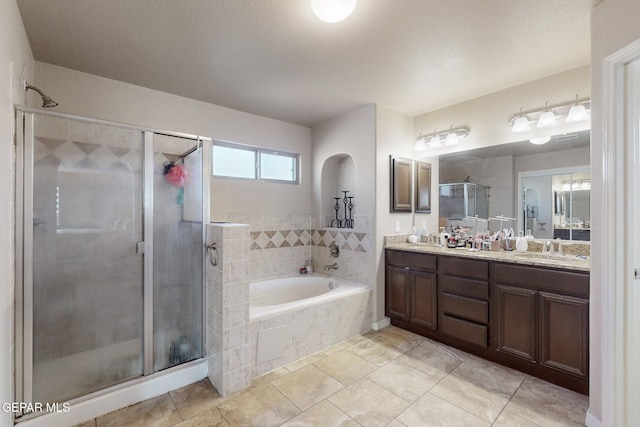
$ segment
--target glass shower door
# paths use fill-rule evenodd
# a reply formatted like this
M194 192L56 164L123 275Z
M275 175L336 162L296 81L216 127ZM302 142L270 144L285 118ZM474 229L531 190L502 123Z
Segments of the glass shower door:
M29 247L25 247L24 280L33 282L30 290L25 286L25 311L32 309L32 316L26 315L24 329L32 331L32 346L25 346L32 354L32 383L26 378L24 388L34 402L59 402L68 400L141 375L143 370L143 257L137 252L138 242L143 240L142 217L142 179L143 135L141 131L53 116L25 113L26 133L24 152L25 221L33 221L33 227L24 224L25 246L32 241L31 261Z
M203 260L204 256L203 193L203 150L200 141L173 136L154 134L154 150L153 257L153 371L159 371L203 356Z

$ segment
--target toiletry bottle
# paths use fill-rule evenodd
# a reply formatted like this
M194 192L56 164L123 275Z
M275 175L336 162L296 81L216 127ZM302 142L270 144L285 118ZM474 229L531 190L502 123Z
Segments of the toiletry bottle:
M308 259L306 262L306 272L309 274L313 273L313 264L312 259Z
M519 252L526 252L528 249L528 244L527 240L524 236L522 231L519 231L519 236L516 240L516 250Z

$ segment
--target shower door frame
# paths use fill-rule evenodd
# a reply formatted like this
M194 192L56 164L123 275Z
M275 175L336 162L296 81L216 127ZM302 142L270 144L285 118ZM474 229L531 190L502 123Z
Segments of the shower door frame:
M150 128L78 115L50 111L39 108L16 105L15 110L15 219L15 276L14 299L15 320L14 337L14 385L13 390L15 402L32 402L33 390L33 243L34 143L35 115L38 114L122 128L141 132L143 137L142 144L143 157L142 164L142 223L143 288L143 348L142 352L143 368L142 375L69 400L68 403L73 404L126 387L130 384L155 374L153 365L154 359L153 241L154 177L153 136L160 135L181 138L197 142L196 149L201 146L202 152L202 283L202 357L157 372L169 372L206 358L206 295L207 291L206 266L206 225L210 220L210 195L212 139L204 136ZM41 414L20 412L14 414L14 419L29 419Z

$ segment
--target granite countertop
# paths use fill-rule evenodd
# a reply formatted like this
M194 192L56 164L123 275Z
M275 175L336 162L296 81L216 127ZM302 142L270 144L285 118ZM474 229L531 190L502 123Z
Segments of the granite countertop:
M437 245L428 243L389 243L385 244L385 249L392 249L441 255L447 255L495 261L508 262L530 266L552 267L578 271L590 272L590 259L584 259L577 256L568 254L564 255L543 255L539 252L530 251L526 252L507 251L503 250L495 251L474 251L464 248L453 248L441 247Z

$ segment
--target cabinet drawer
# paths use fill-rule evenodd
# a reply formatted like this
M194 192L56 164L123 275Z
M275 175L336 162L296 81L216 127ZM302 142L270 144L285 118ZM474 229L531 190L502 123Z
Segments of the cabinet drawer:
M488 302L444 293L441 296L442 309L444 314L453 316L484 324L488 324Z
M450 276L440 275L439 278L439 287L442 292L473 298L488 300L489 298L489 282Z
M495 279L498 284L517 285L539 290L556 292L585 298L589 298L589 274L574 272L549 269L503 263L496 263L495 268Z
M488 347L488 327L452 317L446 315L442 315L440 325L443 333L461 340L484 347Z
M458 257L440 257L440 272L447 275L471 278L473 279L488 280L489 274L489 265L487 261L470 259Z
M409 267L413 269L429 271L437 271L437 255L391 250L386 250L386 264L401 267Z

